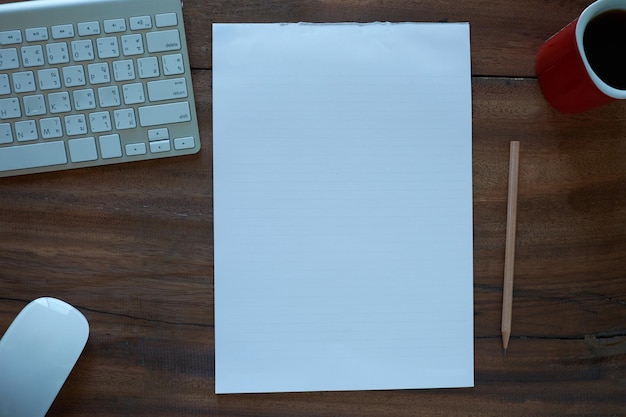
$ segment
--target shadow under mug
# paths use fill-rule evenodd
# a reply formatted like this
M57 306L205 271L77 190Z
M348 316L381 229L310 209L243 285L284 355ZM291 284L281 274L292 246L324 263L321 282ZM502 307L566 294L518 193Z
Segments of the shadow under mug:
M539 83L545 98L556 109L565 113L579 113L619 99L626 99L626 23L626 0L598 0L587 7L580 16L544 43L537 53L535 67ZM616 83L612 74L606 75L605 70L618 72L621 81ZM617 54L616 49L623 49Z

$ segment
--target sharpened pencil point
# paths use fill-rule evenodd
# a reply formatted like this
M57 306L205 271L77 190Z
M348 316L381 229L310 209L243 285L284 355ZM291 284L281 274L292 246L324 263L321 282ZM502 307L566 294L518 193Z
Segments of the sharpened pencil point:
M503 329L505 330L502 330L502 346L505 353L507 352L510 336L511 332L507 329Z

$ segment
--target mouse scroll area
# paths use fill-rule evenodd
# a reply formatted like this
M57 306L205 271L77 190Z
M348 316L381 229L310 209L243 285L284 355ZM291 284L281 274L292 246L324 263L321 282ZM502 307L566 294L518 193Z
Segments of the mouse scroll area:
M89 333L89 325L83 314L66 302L50 297L44 297L32 301L21 311L9 327L0 341L0 417L44 417L86 345Z

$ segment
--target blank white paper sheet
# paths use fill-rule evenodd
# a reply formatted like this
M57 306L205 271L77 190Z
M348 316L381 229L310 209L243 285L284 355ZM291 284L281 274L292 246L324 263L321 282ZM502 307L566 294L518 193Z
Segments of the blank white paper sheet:
M471 86L469 24L462 23L299 24L213 24L213 39L215 351L216 393L231 393L411 389L474 386Z

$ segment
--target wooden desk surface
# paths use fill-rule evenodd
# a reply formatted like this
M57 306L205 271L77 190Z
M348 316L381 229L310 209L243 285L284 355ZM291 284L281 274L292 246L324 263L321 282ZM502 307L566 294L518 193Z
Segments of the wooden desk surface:
M203 147L199 155L150 162L0 179L0 335L28 301L43 295L61 298L77 306L90 321L91 333L87 347L47 416L539 416L626 416L626 103L616 103L575 117L557 113L546 104L534 76L534 55L542 42L578 15L590 1L444 0L228 0L222 1L186 0L184 8ZM475 265L475 389L215 396L214 392L211 59L211 22L337 21L388 21L470 21L472 38ZM505 235L508 153L510 140L521 141L517 254L512 334L507 358L502 355L500 316Z

